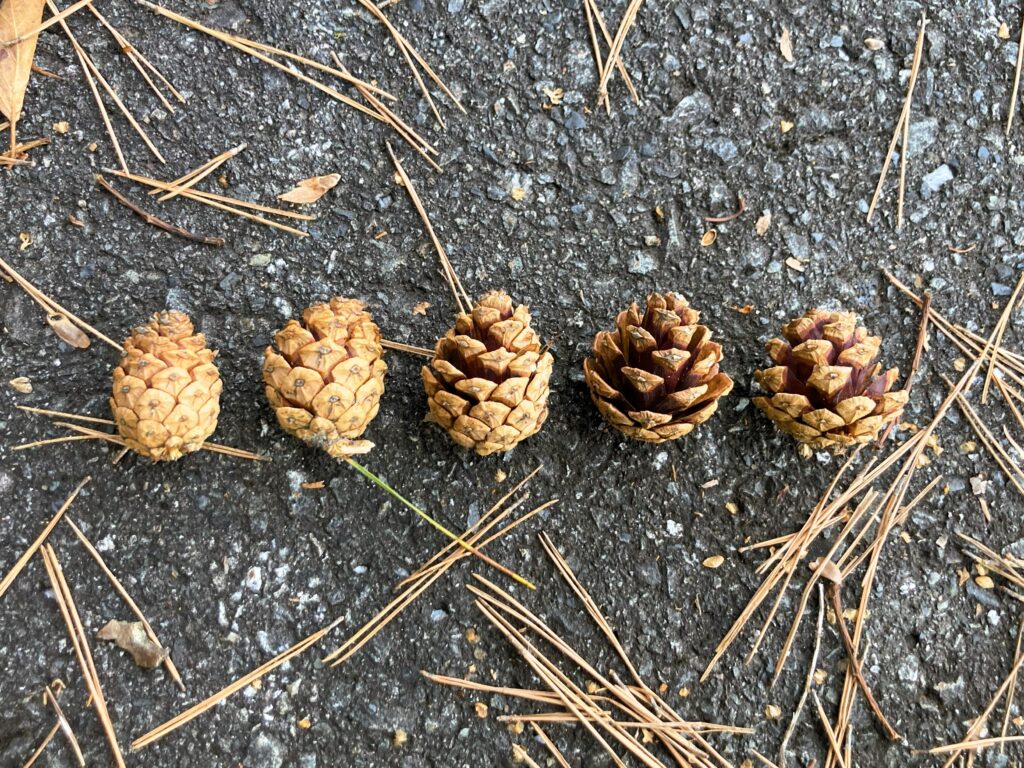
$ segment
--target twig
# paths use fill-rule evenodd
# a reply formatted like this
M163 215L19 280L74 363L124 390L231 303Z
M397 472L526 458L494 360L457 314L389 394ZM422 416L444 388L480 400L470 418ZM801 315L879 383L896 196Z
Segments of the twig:
M90 481L91 477L87 476L79 483L33 542L25 551L0 583L0 598L4 595L7 590L23 569L27 563L48 537L84 486Z
M1006 312L1001 316L995 330L995 337L990 354L990 360L981 395L981 403L986 404L990 384L994 374L997 359L1005 329L1009 321L1010 313ZM1015 308L1024 284L1024 274L1022 274L1010 298L1007 306Z
M106 702L90 650L84 628L71 592L52 547L48 544L43 546L41 554L47 573L50 579L56 601L63 617L95 709L100 720L116 764L120 768L125 768L125 764L109 714Z
M398 158L391 147L390 143L386 143L386 147L405 188L425 227L438 255L445 276L460 312L467 313L472 306L472 302L461 283L453 267L441 242L435 232L425 209L410 179Z
M256 204L248 203L230 198L225 198L232 201L231 205L219 202L224 196L207 193L202 193L196 190L182 190L162 182L126 172L115 172L118 176L159 189L168 190L179 189L181 196L203 204L294 235L298 237L307 237L308 233L266 218L251 214L234 206L257 208ZM313 218L305 214L294 214L276 209L268 209L277 215L306 220ZM260 206L259 211L267 208Z
M704 221L708 223L725 223L734 220L744 213L746 209L746 203L744 197L740 196L738 198L738 209L733 213L724 216L714 217L705 216Z
M820 651L820 646L824 617L825 599L824 588L820 583L818 587L819 609L813 651L806 678L804 688L789 725L784 735L780 745L778 757L778 767L785 768L786 763L786 747L799 722L801 714L807 699L813 683Z
M531 727L547 748L552 757L561 768L571 768L571 766L554 743L537 722L531 722Z
M848 665L861 688L870 708L891 741L896 742L900 741L900 736L888 721L877 702L863 674L861 663L857 656L856 649L845 622L841 599L841 580L832 582L828 588L840 635L847 653Z
M903 132L905 123L909 122L909 117L913 93L922 58L925 34L925 28L927 23L926 16L922 13L905 101L884 159L883 165L867 215L867 223L871 221L880 198L884 182L897 144Z
M146 617L119 580L106 564L100 554L81 530L70 518L66 517L65 522L70 526L82 545L97 564L124 602L141 623L149 639L160 649L164 648ZM181 690L185 690L184 685L168 651L163 658L163 663L169 675Z
M826 734L832 751L831 753L841 768L846 768L845 762L842 756L842 750L836 735L830 725L817 693L812 691L813 696L821 725Z
M131 201L116 189L101 175L97 174L95 178L98 185L117 200L121 204L143 219L146 223L188 240L212 246L223 246L225 241L223 237L212 237L197 235L181 227L169 223L146 211Z

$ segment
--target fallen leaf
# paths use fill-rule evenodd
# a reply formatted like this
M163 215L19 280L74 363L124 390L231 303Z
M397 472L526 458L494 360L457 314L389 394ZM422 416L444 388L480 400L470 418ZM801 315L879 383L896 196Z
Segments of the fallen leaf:
M428 302L420 302L413 306L412 310L413 314L424 316L427 314L427 310L432 305Z
M1010 30L1007 24L1004 22L999 25L997 32L997 36L1001 39L1009 39L1010 35Z
M55 133L59 135L63 135L68 133L70 129L70 124L66 121L60 121L52 125L52 127Z
M977 576L975 579L975 583L982 589L986 590L990 590L994 588L994 582L991 577L985 575L981 576Z
M81 349L85 349L89 347L91 343L89 337L76 325L70 321L66 315L59 313L47 315L47 321L51 328L58 337L73 347Z
M295 204L310 204L316 202L328 191L336 186L341 178L339 174L331 174L329 175L312 177L299 182L291 190L278 196L279 200Z
M488 705L482 702L478 702L474 704L475 712L478 718L482 719L486 719L488 716Z
M780 129L781 133L785 134L791 131L794 126L793 122L785 120L780 120Z
M20 116L31 71L38 35L38 33L12 46L0 46L0 112L12 122L16 122ZM42 19L45 0L0 0L0 40L6 41L14 39L38 26Z
M705 559L702 564L705 568L714 569L720 567L724 562L725 558L721 555L714 555Z
M167 655L167 651L154 642L147 634L141 621L131 622L112 620L98 631L97 638L114 642L117 646L128 652L138 666L147 669L151 669L159 666Z
M742 315L747 315L751 313L754 309L754 305L749 304L742 306L737 306L733 305L732 308L733 310Z
M514 186L511 190L511 196L514 201L522 201L525 197L525 191L522 187Z
M794 58L790 33L787 27L783 27L782 35L781 35L779 43L781 55L788 62L793 62Z
M31 394L33 390L32 384L29 378L23 376L12 379L8 382L10 387L21 394Z
M397 748L403 746L408 740L408 735L406 731L399 728L394 731L392 742L393 746Z
M301 730L308 730L311 726L311 722L308 717L298 720L297 725Z
M765 211L757 220L755 226L755 231L758 236L763 236L770 227L772 218L770 211Z

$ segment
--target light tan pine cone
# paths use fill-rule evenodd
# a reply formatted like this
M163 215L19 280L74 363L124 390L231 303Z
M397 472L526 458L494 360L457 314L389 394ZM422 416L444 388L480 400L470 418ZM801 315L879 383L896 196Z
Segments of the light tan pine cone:
M316 304L304 311L302 324L292 319L275 335L276 349L266 348L263 370L266 396L282 429L336 458L369 451L374 446L371 442L358 439L378 412L387 366L382 358L381 333L362 301L333 297L329 302Z
M429 366L423 366L422 375L428 400L429 418L444 427L455 442L482 455L511 450L517 444L539 431L548 415L549 381L554 361L531 326L531 317L526 305L515 306L508 295L500 291L492 291L481 298L468 314L459 314L454 325L436 344L434 358Z
M123 357L113 373L113 384L110 405L118 432L129 448L155 461L179 459L182 455L199 450L216 429L222 383L214 359L217 353L207 347L203 333L195 333L188 315L174 311L165 311L153 315L147 325L136 328L125 341Z

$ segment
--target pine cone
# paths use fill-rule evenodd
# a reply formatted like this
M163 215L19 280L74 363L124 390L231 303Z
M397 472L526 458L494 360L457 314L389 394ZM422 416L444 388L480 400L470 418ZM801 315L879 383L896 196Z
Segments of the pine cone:
M593 401L604 418L626 436L658 444L684 436L709 418L717 410L719 398L731 392L733 381L718 368L723 356L721 345L710 341L711 331L699 323L699 313L680 295L670 292L665 294L653 293L648 297L643 315L635 303L616 317L616 331L597 333L593 345L593 357L584 360L584 375Z
M274 410L280 426L287 432L335 457L368 452L373 446L372 442L358 439L378 412L387 366L381 357L380 331L360 300L333 297L328 303L315 304L304 311L302 324L292 319L274 336L277 350L266 348L263 375L266 396Z
M898 418L909 397L905 390L891 391L899 372L893 367L880 376L881 364L875 362L882 344L879 337L869 336L866 328L858 326L852 313L813 309L782 327L783 338L774 338L765 346L776 366L754 373L758 383L774 395L753 398L753 402L773 420L779 428L815 448L827 447L841 452L850 444L871 442L885 424Z
M548 414L549 381L553 365L553 356L542 347L539 337L530 325L531 317L525 305L513 306L511 298L502 291L493 291L482 297L469 314L459 314L454 325L436 344L434 358L429 366L423 366L422 373L430 412L428 417L446 429L455 442L482 455L508 450L540 430Z
M204 334L195 332L188 316L177 311L165 311L153 315L147 325L136 328L124 343L124 354L113 374L113 385L110 406L119 433L129 448L155 461L179 459L182 455L198 450L216 429L222 385L218 370L213 361L217 352L207 348Z

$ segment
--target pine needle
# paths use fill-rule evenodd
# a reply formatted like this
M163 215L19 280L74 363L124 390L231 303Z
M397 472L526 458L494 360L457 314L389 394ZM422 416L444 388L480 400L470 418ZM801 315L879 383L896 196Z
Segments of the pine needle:
M389 484L353 459L345 458L346 462L362 475L384 490L437 530L450 539L463 549L520 584L532 590L536 588L531 582L508 568L498 563L440 523L424 511L403 496Z
M131 611L141 623L149 639L160 649L164 648L146 617L119 580L106 564L98 551L70 517L65 517L65 522L70 526L82 545L94 560L119 595ZM163 658L163 663L170 677L183 692L185 688L178 671L171 658L168 651Z
M0 583L0 597L2 597L13 582L17 577L34 554L43 544L85 485L90 482L91 477L87 476L79 483L33 542L25 551Z

